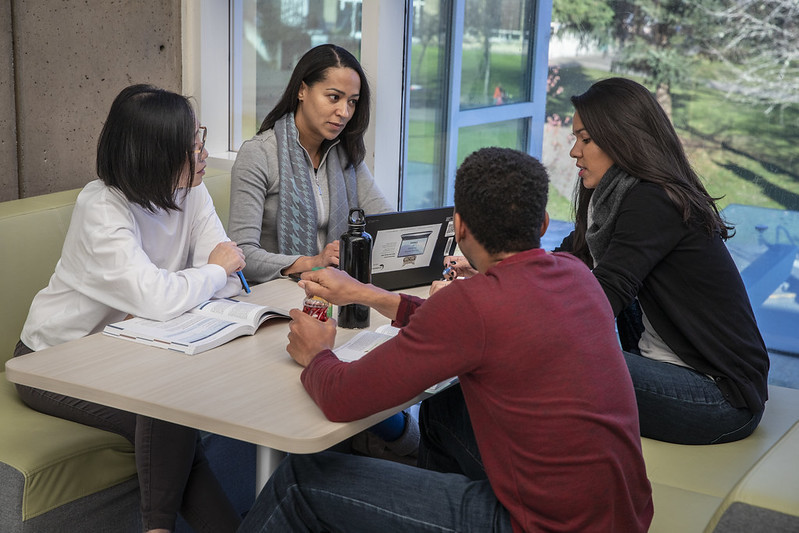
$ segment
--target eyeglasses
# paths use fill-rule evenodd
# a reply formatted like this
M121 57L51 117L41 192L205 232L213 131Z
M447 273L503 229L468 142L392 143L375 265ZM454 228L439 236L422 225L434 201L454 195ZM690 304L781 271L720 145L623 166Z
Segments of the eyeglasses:
M199 126L198 130L201 140L200 148L194 150L194 154L200 154L203 152L206 142L207 132L207 128L204 126Z

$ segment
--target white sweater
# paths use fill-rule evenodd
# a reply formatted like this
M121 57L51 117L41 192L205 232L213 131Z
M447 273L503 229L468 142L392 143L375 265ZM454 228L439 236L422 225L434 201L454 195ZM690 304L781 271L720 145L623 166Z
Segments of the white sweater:
M123 320L128 314L158 320L165 320L179 315L212 297L229 297L240 293L241 284L236 276L228 276L221 266L206 263L210 253L219 242L229 240L217 215L211 198L204 184L191 188L185 198L182 189L175 194L182 211L165 212L159 209L154 213L128 201L119 190L96 180L86 185L78 196L60 259L47 286L34 297L20 340L35 351L101 331L107 324Z

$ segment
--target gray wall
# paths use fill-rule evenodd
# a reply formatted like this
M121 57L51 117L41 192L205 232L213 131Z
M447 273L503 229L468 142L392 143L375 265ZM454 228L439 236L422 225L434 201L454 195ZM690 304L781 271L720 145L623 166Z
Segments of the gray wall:
M181 0L108 1L104 0L0 0L0 163L0 201L27 197L80 187L95 178L96 142L111 103L120 90L133 83L150 83L180 93L182 76L181 47Z

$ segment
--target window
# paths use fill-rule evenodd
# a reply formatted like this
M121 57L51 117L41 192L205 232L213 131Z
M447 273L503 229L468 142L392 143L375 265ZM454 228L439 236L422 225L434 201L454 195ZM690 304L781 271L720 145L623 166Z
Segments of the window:
M500 146L518 149L540 156L540 135L535 134L543 128L544 106L543 91L536 91L546 77L546 32L541 32L537 22L549 18L546 6L531 0L460 1L434 0L414 0L411 27L409 94L406 122L406 162L401 196L403 210L452 205L455 169L469 153L483 146Z
M621 18L607 1L586 12L575 11L567 0L232 0L225 2L184 2L184 92L196 96L203 123L209 127L208 146L212 156L232 159L241 142L252 135L289 76L293 58L312 45L329 40L348 48L362 61L374 94L370 130L367 134L367 161L379 186L402 210L451 204L455 168L469 152L483 145L518 147L542 159L553 177L548 209L555 220L547 236L568 230L571 196L575 179L574 162L568 157L571 108L568 97L586 90L594 80L618 73L645 82L646 57L663 59L666 67L688 67L669 88L673 121L698 171L738 231L729 244L742 271L762 257L773 277L765 301L752 303L770 349L799 354L799 339L791 329L799 314L799 260L788 249L799 247L799 161L794 148L799 142L799 110L796 105L796 62L789 59L796 51L796 18L781 13L795 4L792 0L766 0L771 8L743 14L744 20L733 21L734 12L699 13L637 12L637 3ZM725 36L744 39L748 46L735 48L749 65L724 64L700 53L699 36ZM662 14L667 22L680 22L670 34L675 41L651 54L622 54L622 50L641 51L640 45L657 37L653 23ZM744 29L757 21L760 12L783 18L766 32L689 31L694 21L697 28ZM769 74L763 70L751 87L752 74L772 66L790 70ZM740 96L772 96L772 100L741 103Z
M549 210L552 217L566 220L571 216L569 199L576 181L574 163L568 156L572 109L568 97L584 92L595 80L614 75L630 77L649 87L663 105L683 142L689 157L711 195L718 198L726 220L735 225L736 233L726 244L743 276L762 335L773 357L772 365L779 364L778 354L799 355L799 339L795 326L799 321L799 160L795 147L799 141L799 107L797 103L797 79L796 2L791 0L769 0L755 3L721 2L713 7L666 2L646 12L640 2L626 3L624 13L612 10L613 2L583 14L570 10L570 3L555 1L548 90L547 119L543 145L543 161L550 171L556 193L550 196ZM673 11L678 5L682 10L677 17ZM594 28L590 34L582 28Z
M203 119L209 126L209 148L212 154L231 158L243 141L252 136L283 90L297 58L311 46L331 41L350 50L363 63L375 98L367 140L367 162L381 188L403 210L452 204L455 169L467 154L482 146L509 146L540 156L545 104L546 44L549 4L530 0L363 0L232 0L227 14L215 3L186 6L187 48L199 49L202 62L195 56L185 64L186 91L198 97ZM230 51L230 79L219 75ZM228 109L219 102L230 102Z
M233 64L232 81L233 111L231 148L235 150L245 140L255 135L263 119L282 95L298 59L309 49L319 44L332 43L347 49L360 60L361 38L361 0L316 1L308 0L237 0L234 4L233 31L234 39L232 45L235 59Z

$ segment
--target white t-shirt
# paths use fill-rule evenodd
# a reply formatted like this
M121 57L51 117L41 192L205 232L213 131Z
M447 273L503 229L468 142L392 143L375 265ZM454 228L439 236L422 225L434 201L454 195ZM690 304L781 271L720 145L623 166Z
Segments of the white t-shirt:
M185 196L183 188L176 193L177 203L183 210L167 212L159 209L154 213L128 201L119 190L96 180L86 185L78 196L60 259L47 286L34 297L20 340L35 351L101 331L107 324L123 320L128 314L158 320L165 320L176 316L212 297L229 297L240 293L241 284L236 276L227 276L223 267L206 263L210 253L219 242L229 240L214 208L212 200L204 184L191 188Z

